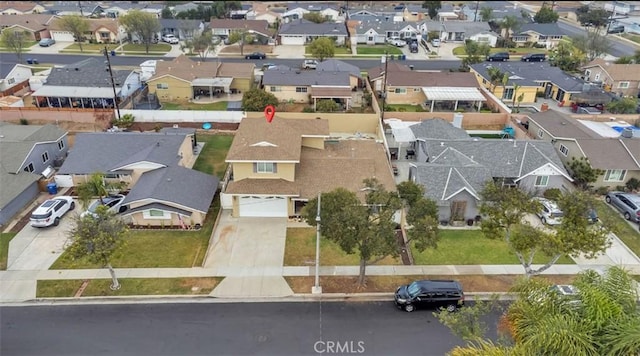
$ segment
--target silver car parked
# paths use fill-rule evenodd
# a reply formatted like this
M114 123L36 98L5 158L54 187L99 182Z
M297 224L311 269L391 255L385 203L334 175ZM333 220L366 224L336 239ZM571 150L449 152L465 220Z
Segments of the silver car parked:
M635 194L626 193L618 191L614 191L608 193L605 198L606 202L612 205L622 213L626 220L632 221L640 223L640 196Z

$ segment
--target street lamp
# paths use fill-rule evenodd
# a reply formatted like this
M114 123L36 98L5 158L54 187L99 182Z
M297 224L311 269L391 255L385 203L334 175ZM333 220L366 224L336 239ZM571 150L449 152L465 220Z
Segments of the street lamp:
M317 215L315 219L317 228L316 235L316 253L315 276L315 283L312 289L312 294L322 294L322 288L319 284L319 274L320 252L320 224L321 220L320 216L321 198L321 193L318 193L318 198Z
M116 110L118 120L122 119L121 118L117 97L116 87L114 79L107 46L105 46L104 50L104 54L106 58L105 64L107 64L107 66L106 70L109 72L113 93L114 106Z

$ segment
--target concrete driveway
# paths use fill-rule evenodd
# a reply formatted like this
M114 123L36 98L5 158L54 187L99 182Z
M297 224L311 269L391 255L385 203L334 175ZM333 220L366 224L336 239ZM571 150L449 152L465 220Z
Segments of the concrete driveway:
M58 54L60 50L62 50L67 47L74 43L72 42L57 42L53 45L48 47L41 47L37 44L29 48L29 52L24 53L23 56L26 58L33 57L37 59L34 55L39 54Z

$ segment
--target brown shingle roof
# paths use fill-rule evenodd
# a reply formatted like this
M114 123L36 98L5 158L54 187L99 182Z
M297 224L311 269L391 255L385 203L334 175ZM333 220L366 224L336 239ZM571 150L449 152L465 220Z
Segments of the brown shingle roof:
M618 64L610 62L605 61L604 59L599 58L592 61L586 65L581 68L586 69L590 68L598 66L608 73L612 80L617 81L640 81L640 64Z
M479 84L474 74L467 72L429 72L407 71L401 71L391 72L390 70L387 81L387 84L393 86L407 86L430 87L479 87Z
M267 20L252 20L218 19L212 18L210 21L210 27L213 29L219 29L242 30L246 29L254 31L265 35L269 35L268 24Z
M284 180L284 179L244 179L237 181L230 181L227 186L225 193L230 194L249 194L272 195L284 195L297 197L300 193L299 188L297 183Z
M551 135L556 138L598 138L599 136L594 132L584 126L574 119L554 110L546 110L548 111L535 113L529 115L530 119L545 130Z
M351 89L347 88L340 88L318 87L311 87L311 94L312 98L340 98L351 97L352 93Z
M368 70L367 69L368 77L373 80L383 75L385 68L385 64L381 64ZM390 73L401 71L412 71L409 67L400 64L396 62L390 61L386 66L387 71Z
M49 24L54 22L53 20L57 18L53 15L47 14L26 14L24 15L1 15L2 26L10 27L15 26L19 26L32 31L38 31L46 29Z
M226 159L227 162L240 161L290 161L299 162L303 135L312 135L329 136L329 121L321 119L286 119L278 118L277 115L270 124L264 118L245 118L241 121Z
M38 5L36 2L26 1L1 1L0 4L0 10L4 10L13 9L18 11L23 12L29 11L33 9ZM3 23L5 19L3 17Z
M197 78L213 78L217 77L238 78L250 78L252 77L255 64L251 63L227 63L207 62L195 61L183 54L170 61L158 61L156 65L156 73L149 81L157 79L167 75L170 75L190 82Z
M611 169L640 170L640 165L634 159L630 153L634 150L626 151L635 147L636 156L640 156L640 140L634 139L622 139L612 138L610 139L604 138L598 139L578 139L577 141L593 168L605 170Z
M94 32L101 28L105 28L112 32L112 33L116 34L118 33L119 23L117 19L105 18L100 19L87 19L89 26L89 31ZM54 21L52 21L50 30L59 31L63 30L60 24L60 18L58 18Z

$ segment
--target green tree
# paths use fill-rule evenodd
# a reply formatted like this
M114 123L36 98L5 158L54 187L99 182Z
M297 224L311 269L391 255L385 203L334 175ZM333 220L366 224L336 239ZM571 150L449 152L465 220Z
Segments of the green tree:
M635 62L634 58L631 56L623 56L618 58L613 62L616 64L634 64Z
M586 36L577 36L572 39L572 43L574 47L585 53L588 61L591 61L610 51L612 45L607 39L607 38L599 33L599 31L587 31Z
M586 56L584 52L579 49L574 47L571 41L560 41L558 45L554 50L553 60L549 60L554 64L564 71L571 72L576 71L582 63L586 60Z
M405 205L405 209L409 209L406 216L407 229L406 227L407 239L407 243L413 243L418 250L422 251L428 248L436 248L439 240L438 225L438 208L435 202L429 199L424 196L424 187L408 180L397 185L398 193Z
M481 193L482 199L480 211L484 217L481 229L487 238L504 240L513 252L524 269L527 277L539 274L555 264L560 257L564 255L577 256L581 254L592 256L608 247L607 235L609 231L604 227L594 227L588 224L586 210L593 205L586 195L577 193L563 195L558 203L561 209L566 209L561 223L553 232L534 227L524 220L524 216L528 214L535 214L541 208L538 202L534 200L525 192L518 188L512 188L489 181ZM534 258L539 252L549 257L549 261L537 269L532 266ZM569 207L570 203L575 206Z
M493 9L489 7L482 7L480 10L480 17L481 21L486 22L488 22L492 20L493 18Z
M497 85L502 82L502 78L504 77L505 73L497 67L488 67L487 72L489 77L491 88L490 86L490 90L493 94Z
M208 31L201 34L197 34L191 39L187 41L185 47L191 51L197 53L201 60L205 60L209 52L213 52L215 46L213 45L211 32Z
M517 31L520 26L520 21L516 16L510 15L506 15L499 24L499 26L503 31L503 37L509 40L512 36L512 32L513 32Z
M76 193L81 204L85 209L88 207L90 200L97 196L102 203L104 198L112 192L118 192L122 189L124 189L124 184L117 182L106 182L104 173L97 172L90 175L86 181L77 185L76 188Z
M478 42L471 40L465 40L465 48L466 56L462 60L462 65L463 69L468 70L470 65L479 63L483 62L487 55L489 54L490 50L489 46L486 44L479 44Z
M586 157L581 157L577 159L573 156L569 162L568 161L567 167L572 176L575 185L584 190L590 189L592 183L595 183L599 177L605 172L599 169L594 169Z
M339 107L337 103L334 100L330 99L322 99L324 100L319 100L316 105L316 111L319 112L333 112L338 111Z
M335 53L335 45L334 41L330 38L326 37L321 37L312 41L309 47L310 53L321 62L325 59L334 57Z
M442 6L441 1L424 1L422 5L422 8L424 8L428 10L429 17L432 19L435 19L438 13L438 11Z
M126 15L122 16L119 20L130 36L136 35L140 42L144 44L146 53L148 54L150 46L154 38L161 28L160 22L156 16L150 13L139 10L131 10Z
M96 210L94 215L88 214L83 217L76 216L75 221L75 226L69 231L69 237L73 242L67 251L75 258L81 258L85 257L94 263L101 263L108 269L112 279L111 289L114 290L120 289L120 285L110 261L111 256L116 249L122 245L128 234L128 229L125 223L104 205L100 205Z
M242 109L245 111L256 112L260 112L264 111L265 107L269 105L278 105L278 100L273 94L258 88L254 88L244 92L242 102Z
M161 14L161 18L164 19L173 19L174 17L174 15L172 11L169 7L170 6L165 6L162 10Z
M537 23L553 23L557 22L559 17L558 13L554 11L551 7L547 6L542 6L539 10L534 16L534 21Z
M219 18L230 18L232 10L240 10L242 7L240 1L216 1L212 7L211 7L213 11L212 16Z
M610 112L616 114L635 114L638 106L638 99L633 97L624 97L617 100L611 102L606 105L606 109Z
M112 122L113 125L116 126L121 129L127 129L131 127L134 123L135 119L134 115L128 113L121 116L120 119L114 119Z
M442 324L446 326L457 336L464 340L469 342L481 340L486 336L488 326L483 317L490 312L496 310L502 310L501 306L498 302L499 295L496 294L491 296L490 300L484 300L476 299L473 305L467 305L453 313L434 312L433 314Z
M6 29L0 33L0 45L5 48L9 49L15 53L18 59L18 63L22 63L22 55L25 49L30 41L30 36L29 32L25 31L20 31L14 30Z
M610 13L603 9L592 9L594 10L589 10L585 13L577 13L577 19L581 24L586 25L588 24L596 28L601 28L607 26L609 19Z
M56 20L59 27L63 30L69 32L73 35L75 42L77 42L79 46L80 51L83 52L82 44L84 41L84 37L85 33L89 31L89 23L87 19L81 16L77 15L66 15L68 16L63 16Z
M323 23L329 20L327 16L325 16L318 12L310 12L303 14L303 18L306 20L316 23Z

